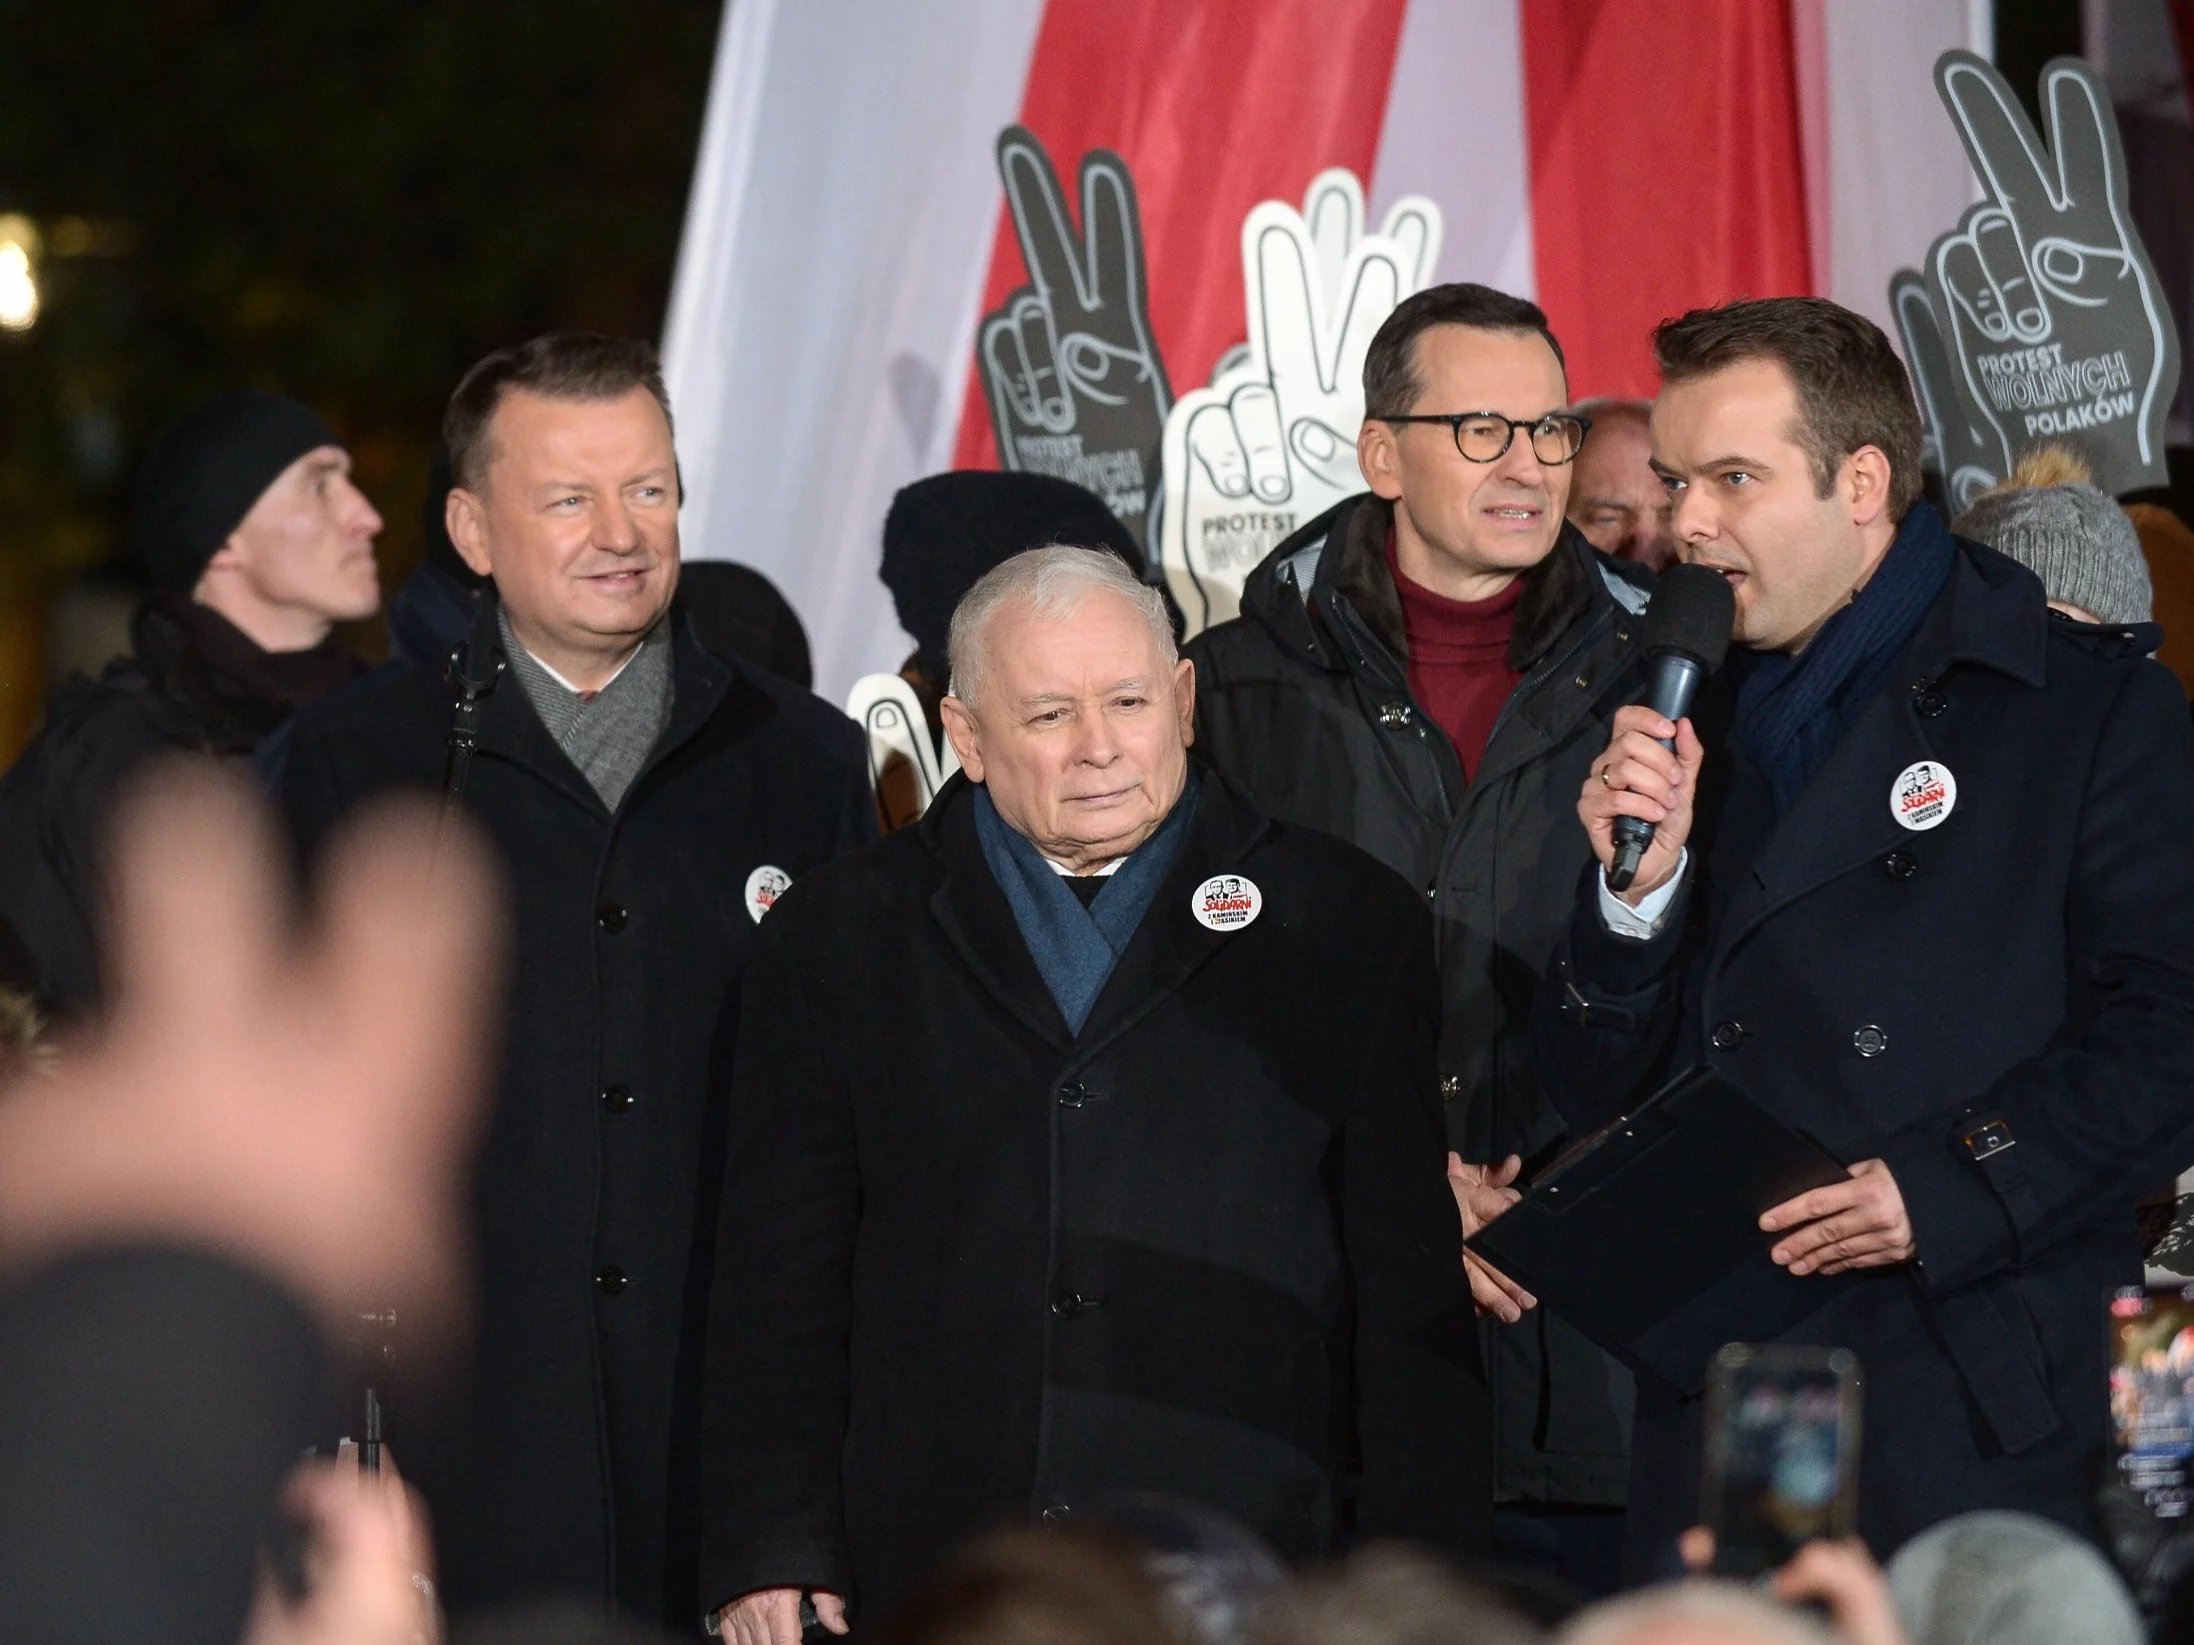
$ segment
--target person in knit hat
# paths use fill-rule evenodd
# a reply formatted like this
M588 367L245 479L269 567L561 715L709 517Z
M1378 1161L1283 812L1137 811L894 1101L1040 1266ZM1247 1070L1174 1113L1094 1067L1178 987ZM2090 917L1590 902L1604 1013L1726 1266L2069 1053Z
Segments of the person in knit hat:
M1953 524L1953 532L1991 546L2037 573L2051 606L2076 620L2108 626L2129 626L2151 622L2152 592L2147 564L2134 525L2113 498L2093 485L2093 471L2078 454L2063 446L2043 445L2024 454L2007 481L1978 498Z
M1131 534L1094 493L1061 478L1021 472L953 471L917 480L896 493L885 519L880 576L891 592L900 625L917 643L901 672L922 702L934 736L939 733L938 707L948 680L947 639L951 616L964 594L988 571L1026 549L1057 543L1111 550L1141 576L1146 563Z
M206 401L167 426L151 441L137 479L127 538L128 557L153 590L132 621L133 654L111 663L96 682L78 679L56 693L43 729L0 782L0 913L30 951L37 1001L59 1020L86 1015L99 1005L103 833L124 785L159 754L178 751L238 759L248 756L300 707L357 678L365 666L330 637L336 624L373 616L381 600L373 548L382 520L350 478L350 456L320 416L294 399L245 389Z

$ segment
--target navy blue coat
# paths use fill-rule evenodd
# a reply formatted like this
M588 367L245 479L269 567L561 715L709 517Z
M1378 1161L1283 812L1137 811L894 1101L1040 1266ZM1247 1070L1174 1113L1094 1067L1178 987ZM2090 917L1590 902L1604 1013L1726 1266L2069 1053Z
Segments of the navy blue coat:
M510 902L511 958L499 1087L472 1184L480 1280L471 1392L450 1434L422 1430L415 1403L397 1411L393 1447L434 1506L444 1589L454 1609L568 1593L615 1600L634 1613L684 1627L696 1616L701 1348L742 977L759 928L748 904L748 877L765 864L798 879L876 828L860 732L843 715L801 689L713 654L681 623L674 632L672 714L645 766L612 813L554 741L511 674L486 699L464 803L496 848ZM300 852L310 858L353 808L392 789L432 789L441 777L452 698L437 669L397 663L297 719L280 792ZM494 601L476 615L475 643L494 644Z
M1708 749L1684 902L1650 943L1615 939L1600 921L1594 870L1582 878L1573 925L1540 999L1534 1037L1560 1107L1578 1128L1611 1119L1673 1071L1706 1061L1846 1162L1882 1157L1900 1186L1916 1236L1916 1262L1822 1283L1824 1305L1784 1340L1854 1348L1866 1377L1860 1528L1880 1556L1933 1522L1976 1507L2023 1508L2083 1528L2105 1454L2104 1310L2112 1287L2140 1282L2134 1198L2194 1160L2194 739L2177 681L2144 654L2156 635L2079 626L2050 613L2031 573L1963 539L1951 576L1890 680L1781 820L1727 732L1727 702L1699 717ZM1632 1484L1632 1565L1640 1567L1697 1511L1698 1405L1642 1378ZM1907 831L1889 804L1893 782L1919 760L1947 765L1957 784L1953 811L1931 831ZM2007 1134L2016 1146L1977 1161Z

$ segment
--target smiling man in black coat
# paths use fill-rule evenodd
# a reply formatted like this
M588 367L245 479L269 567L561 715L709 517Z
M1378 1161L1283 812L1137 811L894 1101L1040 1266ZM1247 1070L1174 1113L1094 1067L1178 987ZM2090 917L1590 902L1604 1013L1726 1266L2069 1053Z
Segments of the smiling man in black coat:
M859 730L809 693L705 649L672 602L678 578L677 479L667 405L652 349L635 342L563 333L489 355L457 387L445 425L456 480L448 520L457 550L494 585L482 599L466 654L487 683L461 802L482 823L502 862L515 916L501 1086L477 1169L474 1205L481 1283L473 1396L452 1449L396 1438L398 1454L432 1501L453 1608L562 1592L613 1600L637 1615L689 1625L698 1609L700 1361L740 982L760 922L782 888L876 828ZM298 721L283 777L282 800L308 854L369 794L443 781L454 699L439 667L394 666Z
M2050 612L2034 575L1991 549L1952 536L1919 493L1920 424L1901 364L1871 322L1823 301L1793 297L1692 313L1656 333L1666 388L1652 415L1654 461L1671 488L1683 558L1722 571L1735 589L1735 649L1695 728L1628 707L1584 785L1579 809L1596 851L1536 1024L1557 1102L1580 1129L1624 1111L1668 1073L1703 1060L1848 1165L1850 1178L1767 1211L1761 1241L1820 1301L1783 1340L1855 1349L1866 1381L1858 1525L1879 1557L1936 1521L1975 1508L2016 1508L2084 1527L2105 1468L2104 1311L2113 1287L2141 1282L2134 1199L2194 1158L2194 741L2176 681L2147 655L2158 633L2078 624ZM1698 1509L1699 1403L1641 1380L1630 1551L1642 1570ZM1620 815L1656 824L1651 850L1620 897L1602 877Z
M974 586L955 617L946 723L965 768L919 824L796 884L762 930L748 978L710 1343L704 1593L728 1636L751 1645L792 1645L802 1593L841 1630L847 1599L872 1621L966 1534L1012 1517L1058 1521L1118 1490L1163 1491L1229 1512L1296 1559L1322 1553L1346 1530L1480 1549L1490 1529L1489 1434L1432 1062L1438 1005L1428 917L1410 886L1353 846L1269 821L1216 775L1189 763L1194 671L1177 658L1161 601L1106 553L1057 546L1016 556Z

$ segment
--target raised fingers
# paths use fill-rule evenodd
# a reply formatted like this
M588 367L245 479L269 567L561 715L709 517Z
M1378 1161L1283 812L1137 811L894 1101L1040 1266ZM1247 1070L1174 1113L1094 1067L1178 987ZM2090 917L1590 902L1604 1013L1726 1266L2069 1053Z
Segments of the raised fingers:
M2048 143L2055 165L2058 198L2067 205L2097 208L2125 198L2127 177L2118 142L2116 118L2107 101L2107 95L2086 65L2061 59L2051 64L2042 77L2040 92L2047 125ZM2073 188L2077 180L2096 179L2103 183L2103 198L2090 201L2074 199Z
M314 995L328 1014L331 1036L321 1049L332 1065L322 1093L349 1092L377 1118L391 1145L414 1157L446 1156L469 1133L479 1110L486 1020L499 988L499 957L492 936L497 917L493 874L486 848L462 822L443 823L423 800L377 805L334 842L322 880L320 939L310 962Z
M2016 211L2046 211L2056 204L2044 157L2029 121L1994 68L1968 52L1948 52L1938 60L1935 77L1975 169L1997 201Z
M1319 332L1313 254L1302 222L1283 206L1268 202L1253 209L1244 225L1244 256L1252 332L1271 383L1284 404L1296 396L1313 405L1325 391L1318 351Z
M1081 174L1084 233L1092 306L1106 315L1105 334L1117 340L1139 340L1143 257L1134 185L1123 160L1109 150L1095 150L1084 157Z
M1024 261L1037 292L1082 298L1085 280L1080 265L1080 245L1068 221L1061 189L1049 156L1031 132L1017 125L1000 133L997 149L1000 172Z
M183 1043L241 1024L261 1010L279 980L287 933L287 886L280 869L281 853L264 811L240 779L208 762L178 760L157 768L126 798L114 838L110 901L118 1021L163 1043Z

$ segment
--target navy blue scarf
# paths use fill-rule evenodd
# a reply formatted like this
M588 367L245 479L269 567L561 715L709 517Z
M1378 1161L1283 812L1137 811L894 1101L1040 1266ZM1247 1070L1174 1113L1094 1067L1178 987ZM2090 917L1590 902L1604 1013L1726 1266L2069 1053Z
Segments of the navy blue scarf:
M1886 555L1858 595L1828 620L1798 655L1742 651L1734 732L1745 755L1768 779L1777 816L1785 813L1884 683L1951 574L1956 552L1953 538L1927 501L1914 501Z
M983 785L972 785L977 831L986 861L1007 898L1024 941L1071 1032L1078 1036L1121 953L1125 950L1173 862L1195 807L1197 780L1192 763L1181 795L1159 828L1108 877L1105 885L1087 908L1029 840L1003 821Z

